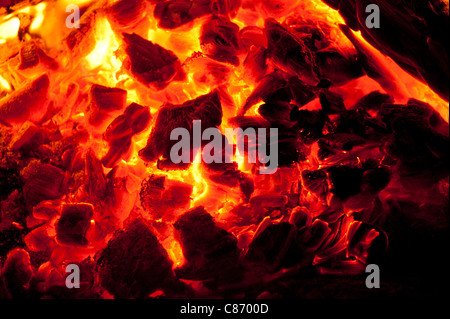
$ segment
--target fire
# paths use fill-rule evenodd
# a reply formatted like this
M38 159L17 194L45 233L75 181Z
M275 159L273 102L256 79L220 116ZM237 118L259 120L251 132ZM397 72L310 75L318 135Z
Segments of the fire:
M371 257L372 243L377 248L387 246L387 236L381 227L369 224L373 215L391 204L391 197L413 197L407 190L408 162L396 166L395 144L407 143L391 131L397 128L379 124L400 110L381 112L383 104L393 108L401 104L428 118L436 135L425 136L431 140L444 139L443 126L434 110L448 123L449 104L427 84L410 74L368 42L359 31L350 31L340 13L319 0L263 1L259 0L201 1L120 1L62 0L19 5L7 13L0 11L0 133L7 132L10 140L0 139L8 154L0 164L14 162L20 179L1 204L12 212L23 208L28 214L23 220L10 222L16 229L29 230L23 241L30 251L42 253L47 259L37 267L36 278L45 287L63 283L62 264L69 262L86 263L88 269L94 257L103 296L135 297L164 295L164 283L137 274L150 281L151 291L116 290L126 284L114 282L114 263L125 269L128 262L116 258L143 250L143 259L148 258L142 273L156 272L169 282L182 278L183 283L207 281L213 277L220 286L229 279L227 275L242 270L233 267L242 263L251 266L244 281L250 287L309 264L322 274L360 274ZM191 165L184 166L171 162L167 155L168 143L161 132L203 116L224 134L226 127L276 126L280 132L280 163L278 171L271 175L258 174L258 164L245 163L246 153L234 152L234 162L219 167L202 162L200 151ZM66 7L70 4L82 8L79 29L65 27ZM381 78L374 77L360 65L364 57L377 67ZM375 92L377 107L365 107L357 104ZM283 48L285 40L287 51L296 49L295 54L286 58L276 56ZM440 154L440 143L429 147L430 154ZM72 230L64 218L77 220L77 229ZM356 189L339 186L356 179ZM22 258L23 251L16 251L7 258ZM219 264L226 275L214 273ZM220 112L213 108L218 95ZM131 256L132 262L139 263L141 256ZM299 62L299 56L310 64L306 67ZM358 117L364 117L364 125L358 126ZM210 236L198 241L197 234ZM339 132L346 123L351 128ZM299 252L290 256L296 246ZM219 254L216 261L208 259ZM313 56L322 54L323 60Z
M86 56L85 58L88 63L90 71L99 68L100 70L99 74L105 73L109 75L114 75L121 67L120 61L114 56L114 52L118 49L119 45L114 33L113 32L109 23L106 19L98 20L96 27L96 32L95 36L96 40L96 45L93 51ZM107 80L108 84L115 84L118 80L111 78Z
M0 43L5 43L7 39L17 37L20 25L20 20L17 18L12 18L7 20L0 24Z

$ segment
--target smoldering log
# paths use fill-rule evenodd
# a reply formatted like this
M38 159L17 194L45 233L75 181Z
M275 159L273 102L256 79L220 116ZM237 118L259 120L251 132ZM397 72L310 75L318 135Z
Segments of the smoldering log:
M383 89L387 92L402 97L406 97L408 94L405 86L399 79L397 75L391 71L369 47L355 36L347 25L340 25L340 28L355 47L358 52L358 57L366 74L371 78L378 82Z

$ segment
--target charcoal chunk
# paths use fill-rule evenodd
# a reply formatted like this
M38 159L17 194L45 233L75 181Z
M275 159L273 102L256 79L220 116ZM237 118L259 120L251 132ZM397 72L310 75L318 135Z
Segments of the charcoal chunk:
M175 223L174 227L176 231L176 237L182 248L184 257L187 263L174 271L179 278L194 280L204 280L225 275L237 267L238 263L239 251L236 237L216 225L211 215L205 211L204 207L198 207L184 213Z
M43 164L37 161L33 161L21 171L22 180L24 184L23 191L25 202L29 205L34 206L43 200L56 199L61 197L65 193L67 185L67 178L62 170L49 164Z
M16 169L12 168L8 168L0 167L0 200L7 198L9 194L10 194L15 190L21 188L23 184L21 178L20 179L20 174Z
M35 123L39 122L45 114L48 104L48 93L50 85L50 80L48 74L43 74L34 80L26 84L0 101L0 123L10 126L15 125L19 126L28 120Z
M6 260L3 266L2 270L1 277L5 281L6 287L13 297L25 297L26 290L31 279L33 275L33 270L31 266L30 257L27 251L20 248L16 248L9 252Z
M201 16L211 13L210 0L196 0L192 1L188 0L171 0L167 1L161 1L156 4L154 11L154 17L159 20L158 27L165 29L173 29L188 23Z
M157 3L155 7L154 14L155 18L159 20L158 27L165 29L172 29L177 28L190 22L197 18L213 13L222 16L228 16L231 18L235 16L241 4L241 0L170 0L160 1L156 0Z
M98 203L99 201L103 201L106 195L107 184L107 180L103 170L102 162L95 156L93 149L89 149L86 154L85 160L84 183L85 190L90 199L92 203Z
M139 193L141 204L146 211L150 212L155 219L164 218L166 221L171 219L174 209L186 207L190 202L193 189L192 185L185 183L168 179L163 175L151 175L142 181L140 193Z
M95 84L91 86L89 94L89 104L88 115L90 124L96 126L100 126L104 123L111 118L111 113L116 112L122 110L125 106L127 95L127 91L119 88L112 88L103 86L101 85Z
M173 129L178 128L185 128L191 133L190 135L192 138L193 120L201 120L202 130L212 127L216 127L220 125L222 120L222 110L219 92L216 90L209 94L201 96L196 99L188 101L181 105L174 105L168 104L163 106L158 113L155 124L148 140L147 146L139 152L140 157L149 162L157 160L162 156L164 160L171 162L170 157L170 152L172 147L178 141L170 141L170 135ZM194 153L192 150L193 144L191 140L191 158Z
M258 81L266 74L268 68L267 61L267 49L263 47L257 47L252 46L249 50L247 56L244 61L245 75L251 79Z
M388 239L385 232L368 224L361 222L356 222L351 225L348 234L349 242L347 247L348 255L353 256L362 261L368 264L371 263L381 263L385 256L388 246Z
M334 86L338 86L343 85L347 83L352 80L356 79L360 77L364 74L361 64L357 58L356 54L350 55L344 55L340 53L336 50L331 49L321 50L322 51L314 52L317 58L317 62L320 72L320 77L329 79Z
M265 76L258 84L258 85L247 99L242 111L243 115L252 106L261 101L274 100L278 102L284 101L289 102L291 98L290 92L287 88L287 82L283 72L277 70Z
M101 159L105 167L112 168L120 159L124 159L125 155L128 153L131 146L131 142L133 135L138 134L146 128L150 121L151 117L149 109L132 102L125 110L123 114L115 118L111 124L108 127L104 134L104 140L108 142L110 148L107 154Z
M239 41L238 37L239 27L230 21L221 17L214 16L204 24L203 24L200 37L200 42L203 52L209 57L217 61L230 63L235 66L239 65L239 60L237 56L237 52L239 49Z
M344 102L343 96L337 93L332 92L327 90L323 90L319 95L320 101L321 107L322 105L322 110L327 114L337 114L342 112L346 110Z
M56 224L56 238L59 244L70 246L87 246L89 243L86 237L86 234L91 224L91 219L94 213L93 210L92 205L86 204L68 204L63 206L60 218Z
M185 75L181 67L181 63L178 58L174 53L135 34L131 34L123 33L125 45L125 51L127 56L123 62L124 68L138 81L147 87L151 87L157 90L161 90L168 86L172 80L183 80Z
M316 85L318 81L318 68L315 56L311 52L300 38L296 36L273 19L267 19L265 22L265 32L268 43L268 52L270 57L279 65L296 73L302 80L311 85Z
M354 107L366 110L370 110L377 111L380 109L381 105L386 103L390 104L394 102L394 98L391 96L387 94L380 93L379 91L374 91L364 96L358 100Z
M310 171L312 170L303 170L302 175L303 183L306 189L316 194L322 198L324 198L328 192L328 181L326 173L322 170Z
M304 106L316 97L316 89L302 81L301 79L296 76L291 76L279 70L276 70L262 78L252 93L247 99L242 111L243 115L252 106L261 101L261 100L267 103L272 103L276 104L284 102L289 103L293 101L300 107Z
M290 115L290 120L297 122L294 127L294 128L300 132L300 136L306 144L310 144L318 140L323 134L323 130L328 119L326 115L322 111L318 111L300 110L297 108L293 108Z
M19 69L24 69L31 68L35 66L39 63L39 57L36 44L34 42L30 41L31 42L27 42L21 47L20 52L20 60L21 62L19 66Z
M350 151L356 146L364 145L367 141L365 139L357 135L348 133L335 133L333 134L329 134L323 137L319 141L319 145L320 149L326 149L333 154L340 151Z
M117 28L119 30L123 30L136 28L145 18L143 14L147 9L145 1L131 0L119 0L111 4L106 10L108 15L108 19L112 26Z
M362 177L364 173L364 169L359 167L354 167L347 165L339 165L327 169L330 175L330 180L332 184L331 192L341 199L344 200L354 195L358 194L361 190L361 185Z
M97 259L98 273L101 286L108 290L115 298L144 298L158 289L162 289L165 285L165 281L169 280L173 277L172 266L172 262L169 258L167 253L159 242L152 230L145 220L141 219L137 219L132 222L123 230L116 232L114 236L108 243L105 249L102 250Z
M245 256L245 262L253 264L270 265L274 264L280 252L280 248L284 245L288 237L288 235L294 226L288 223L284 222L283 223L270 225L263 231L253 239L249 246L248 250Z
M73 28L72 30L63 41L71 53L73 57L78 58L84 57L86 52L91 52L95 47L96 42L95 35L95 25L97 20L97 16L94 11L90 11L82 15L79 24L79 28Z
M381 166L375 168L369 169L365 171L362 177L361 183L361 187L362 191L367 192L372 194L376 194L382 190L389 184L391 177L391 170L386 166Z

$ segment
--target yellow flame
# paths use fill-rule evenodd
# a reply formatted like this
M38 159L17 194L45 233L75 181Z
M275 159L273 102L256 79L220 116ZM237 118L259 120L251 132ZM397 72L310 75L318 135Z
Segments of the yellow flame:
M40 3L34 7L36 17L35 15L35 17L30 26L30 31L32 31L33 32L38 30L41 26L44 20L45 15L44 12L47 6L45 2L41 2L43 3Z
M200 162L201 152L199 152L196 157L196 159L192 165L192 173L195 183L193 190L193 200L191 203L191 207L195 206L195 202L196 202L202 198L207 193L208 185L204 179L201 172L200 167L201 163Z
M0 75L0 86L3 90L10 91L11 91L12 88L11 87L7 80L5 79Z
M14 18L8 20L0 25L0 43L5 43L7 38L8 39L17 37L20 26L20 21L18 18L14 17Z
M96 32L95 37L97 42L95 47L93 51L88 55L84 58L87 60L90 70L101 66L101 69L108 71L113 72L117 71L121 66L121 62L115 57L114 52L118 49L119 45L114 33L111 28L109 22L105 18L98 20L96 27Z
M90 3L94 1L92 0L63 0L62 3L66 5L74 4L80 6L82 6Z
M391 58L384 55L368 43L362 36L360 31L354 33L357 38L367 46L367 47L386 67L405 88L408 93L405 98L399 100L399 97L395 97L398 103L406 103L408 98L413 98L428 103L442 116L444 120L448 122L449 114L449 104L437 94L426 84L415 78L404 70L394 61Z

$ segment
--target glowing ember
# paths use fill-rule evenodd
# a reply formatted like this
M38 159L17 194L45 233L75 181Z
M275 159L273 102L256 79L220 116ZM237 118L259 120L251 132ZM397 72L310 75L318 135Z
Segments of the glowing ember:
M357 275L363 273L368 265L381 263L389 249L391 234L396 248L398 237L391 224L402 218L413 225L424 219L427 234L447 228L445 201L448 197L448 100L423 65L397 64L399 56L388 57L396 48L379 48L385 43L375 37L368 39L367 30L357 30L343 4L337 11L330 7L341 1L183 0L139 0L19 1L0 7L0 233L1 281L0 295L49 297L65 287L66 266L74 264L87 274L79 289L61 292L70 297L160 298L167 297L277 296L276 285L297 288L309 273L313 279L328 275ZM174 129L181 128L191 134L194 119L216 129L224 141L227 129L277 128L278 164L275 174L260 174L263 160L248 162L250 150L262 144L262 138L245 140L245 150L239 149L236 135L233 141L233 163L208 163L201 159L206 143L189 144L190 163L176 162L171 157L175 141L169 138ZM428 41L431 53L447 51L430 35ZM448 1L444 1L438 17L448 17ZM309 298L309 292L301 291L297 295ZM404 211L417 211L413 218Z

